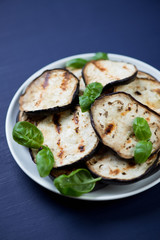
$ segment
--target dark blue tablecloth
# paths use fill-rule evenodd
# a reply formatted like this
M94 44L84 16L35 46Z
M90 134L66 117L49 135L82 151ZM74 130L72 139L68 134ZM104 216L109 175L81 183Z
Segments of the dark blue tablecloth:
M78 1L30 0L0 0L0 79L1 83L0 92L0 194L0 240L7 240L53 239L60 240L90 239L121 240L143 239L148 240L152 239L156 240L160 239L159 227L160 213L160 185L156 185L151 189L132 197L120 200L105 202L88 202L68 199L51 193L38 185L23 173L12 157L8 148L5 136L5 119L8 106L13 96L22 83L34 72L51 62L75 54L102 51L130 56L148 63L159 69L160 59L160 0L144 0L100 1L82 0Z

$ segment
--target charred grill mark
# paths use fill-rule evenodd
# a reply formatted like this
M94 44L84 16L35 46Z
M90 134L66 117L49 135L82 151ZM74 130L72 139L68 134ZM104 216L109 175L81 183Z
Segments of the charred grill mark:
M149 112L147 111L145 111L144 114L149 114Z
M40 93L39 100L34 104L38 107L39 106L42 100L42 93Z
M105 130L105 133L106 135L111 133L113 131L114 127L115 126L111 123L112 124L109 124Z
M131 162L127 164L129 165L122 169L125 171L129 171L127 170L132 169L136 167L136 164L133 162Z
M108 105L116 105L117 103L117 111L122 111L123 109L124 103L119 100L116 100L112 102L108 102Z
M58 157L62 159L64 154L63 148L61 148L60 153L59 151Z
M115 169L115 170L110 169L110 170L109 174L114 175L114 176L119 174L120 172L120 170L119 169Z
M138 91L133 92L137 95L143 95Z
M70 73L69 72L65 72L63 75L64 77L61 84L60 88L64 91L67 89L67 86L69 82L70 77Z
M125 109L125 112L122 112L121 115L124 116L130 111L133 109L129 106Z
M105 113L103 114L107 119L108 115L108 111L105 111Z
M76 129L75 127L75 132L78 133L79 133L79 127L77 127Z
M128 69L128 68L125 64L123 67L123 69L129 70Z
M103 164L100 164L99 167L99 169L103 167Z
M55 124L57 132L60 134L61 128L61 124L59 122L60 116L58 114L54 114L53 116L53 120L52 118L54 124Z
M78 149L80 150L80 152L86 151L85 150L85 146L83 145L79 145Z
M160 94L160 89L158 87L157 89L153 89L152 92L156 92L156 93Z
M131 138L127 139L127 144L130 143L131 143L131 139L129 139Z
M59 147L60 143L60 139L58 139L57 144Z
M136 104L136 114L138 111L138 104Z
M99 65L101 64L95 61L93 62L92 62L96 68L97 68L101 71L103 72L108 70L106 69L108 68L101 67L103 66Z
M126 150L130 149L132 146L128 146L127 148L126 146Z
M158 142L159 138L157 135L158 128L156 128L154 132L155 137L156 136Z
M48 71L45 75L45 78L42 86L44 90L48 85L48 81L50 76L50 73Z
M73 119L76 125L77 124L79 123L79 118L77 112L74 112L74 116Z

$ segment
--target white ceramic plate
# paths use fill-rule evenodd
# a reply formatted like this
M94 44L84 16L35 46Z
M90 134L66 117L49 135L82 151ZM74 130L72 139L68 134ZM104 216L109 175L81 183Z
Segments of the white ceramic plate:
M65 62L73 58L83 58L87 59L93 56L95 54L80 54L82 55L77 55L65 58L52 63L46 66L35 73L28 79L24 83L18 90L14 96L11 102L7 113L6 120L6 136L10 150L15 160L19 166L29 177L42 186L51 191L60 194L54 186L52 181L49 177L43 178L40 177L38 172L36 166L31 159L28 149L22 146L17 144L12 138L12 130L16 122L17 115L19 110L19 106L18 102L20 96L24 90L32 80L39 76L42 72L48 69L60 68L65 66ZM160 179L160 171L144 180L142 180L136 183L123 186L108 185L103 188L84 195L78 198L85 200L91 200L95 201L110 200L118 199L128 197L137 194L146 190L150 188L159 183ZM156 69L149 65L141 61L128 57L120 55L112 54L108 54L110 60L121 61L129 62L137 66L138 70L140 70L148 73L160 80L160 72Z

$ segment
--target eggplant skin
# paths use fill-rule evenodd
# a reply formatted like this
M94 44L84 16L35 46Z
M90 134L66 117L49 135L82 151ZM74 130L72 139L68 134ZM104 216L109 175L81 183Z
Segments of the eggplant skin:
M112 61L108 60L98 60L96 61L91 61L86 64L83 68L82 72L82 76L86 85L87 85L93 82L99 82L103 85L104 89L106 89L111 88L120 84L126 84L131 82L134 81L138 71L136 67L136 66L133 65L129 63ZM120 73L119 74L115 75L113 70L110 72L108 65L107 67L104 65L109 63L114 65L116 66L116 70L116 71L120 71ZM129 70L129 67L133 69L130 69L131 73L126 74L125 71ZM118 75L121 74L122 71L123 72L122 76L120 76ZM120 65L118 66L115 65Z
M95 100L95 101L92 105L90 110L91 122L94 129L101 142L108 147L118 154L121 158L133 160L134 158L134 150L137 140L134 134L133 129L133 120L137 117L142 117L146 119L150 127L152 133L151 140L152 144L153 142L153 147L151 155L155 153L159 150L160 146L160 116L155 112L151 109L139 102L130 95L126 93L122 92L117 92L115 93L107 94Z
M149 158L145 163L141 164L136 164L132 161L127 161L123 159L118 156L112 151L102 146L98 152L89 160L86 163L86 165L91 172L93 174L97 177L101 177L103 182L104 182L108 184L119 184L121 185L134 183L138 181L142 180L147 177L150 176L157 163L159 157L160 156L156 153L149 157Z
M19 100L20 110L25 112L29 115L42 114L46 115L55 112L60 112L70 108L72 106L78 102L79 84L79 79L72 73L65 69L58 68L56 69L48 70L44 71L41 75L32 81L26 89L23 95L21 95Z
M137 76L134 81L128 84L124 85L120 85L114 88L114 92L118 92L120 91L125 92L131 95L137 100L143 104L147 106L152 109L159 114L160 114L160 82L152 76L146 73L142 72L138 72Z

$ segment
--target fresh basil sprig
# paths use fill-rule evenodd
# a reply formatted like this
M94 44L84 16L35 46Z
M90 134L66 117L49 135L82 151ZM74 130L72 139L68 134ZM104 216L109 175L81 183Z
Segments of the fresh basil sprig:
M16 123L13 129L12 135L14 140L18 143L29 148L39 149L42 148L37 154L36 157L36 165L39 173L41 177L45 177L49 175L50 172L53 167L54 163L54 157L50 149L47 147L43 145L44 139L42 132L34 125L28 122L24 121Z
M149 126L147 121L143 118L139 117L136 117L134 120L133 124L133 128L135 135L138 140L146 140L150 139L151 135L152 134Z
M66 67L71 67L69 68L75 69L82 68L88 61L84 59L80 58L75 58L77 59L73 59L69 61L66 63Z
M133 130L137 139L140 140L136 145L135 147L134 154L134 158L136 163L140 164L145 162L149 157L152 151L152 143L153 142L149 141L152 134L149 126L147 121L144 118L138 117L134 119L133 126Z
M67 62L66 63L66 67L69 67L73 69L81 68L88 62L92 60L99 60L101 59L108 60L108 55L106 53L100 52L98 52L94 55L96 56L94 56L88 60L82 59L83 58L78 58L70 60Z
M101 60L99 59L108 60L109 59L107 53L102 52L98 52L95 54L96 55L92 57L91 60Z
M61 175L58 177L54 179L54 184L59 191L61 193L64 195L73 196L77 197L82 195L82 194L90 192L95 186L95 183L100 180L101 180L101 177L97 178L93 178L90 172L86 169L81 168L71 172L69 175L64 175L66 174Z
M93 82L88 85L87 86L85 90L83 95L79 97L79 102L82 112L85 112L89 110L91 106L91 105L95 100L98 96L99 97L103 89L103 85L102 84L97 82Z
M41 177L45 177L49 175L51 170L53 167L54 161L54 157L51 151L48 147L44 146L43 145L43 149L38 152L36 156L36 160L37 168Z
M136 163L140 164L145 162L149 157L151 153L152 149L152 143L149 141L139 141L136 145L136 147L134 153L134 158Z
M42 132L34 125L28 122L24 121L22 122L17 122L14 127L13 130L12 135L14 140L21 145L25 146L29 148L33 148L38 149L42 146L44 139Z

